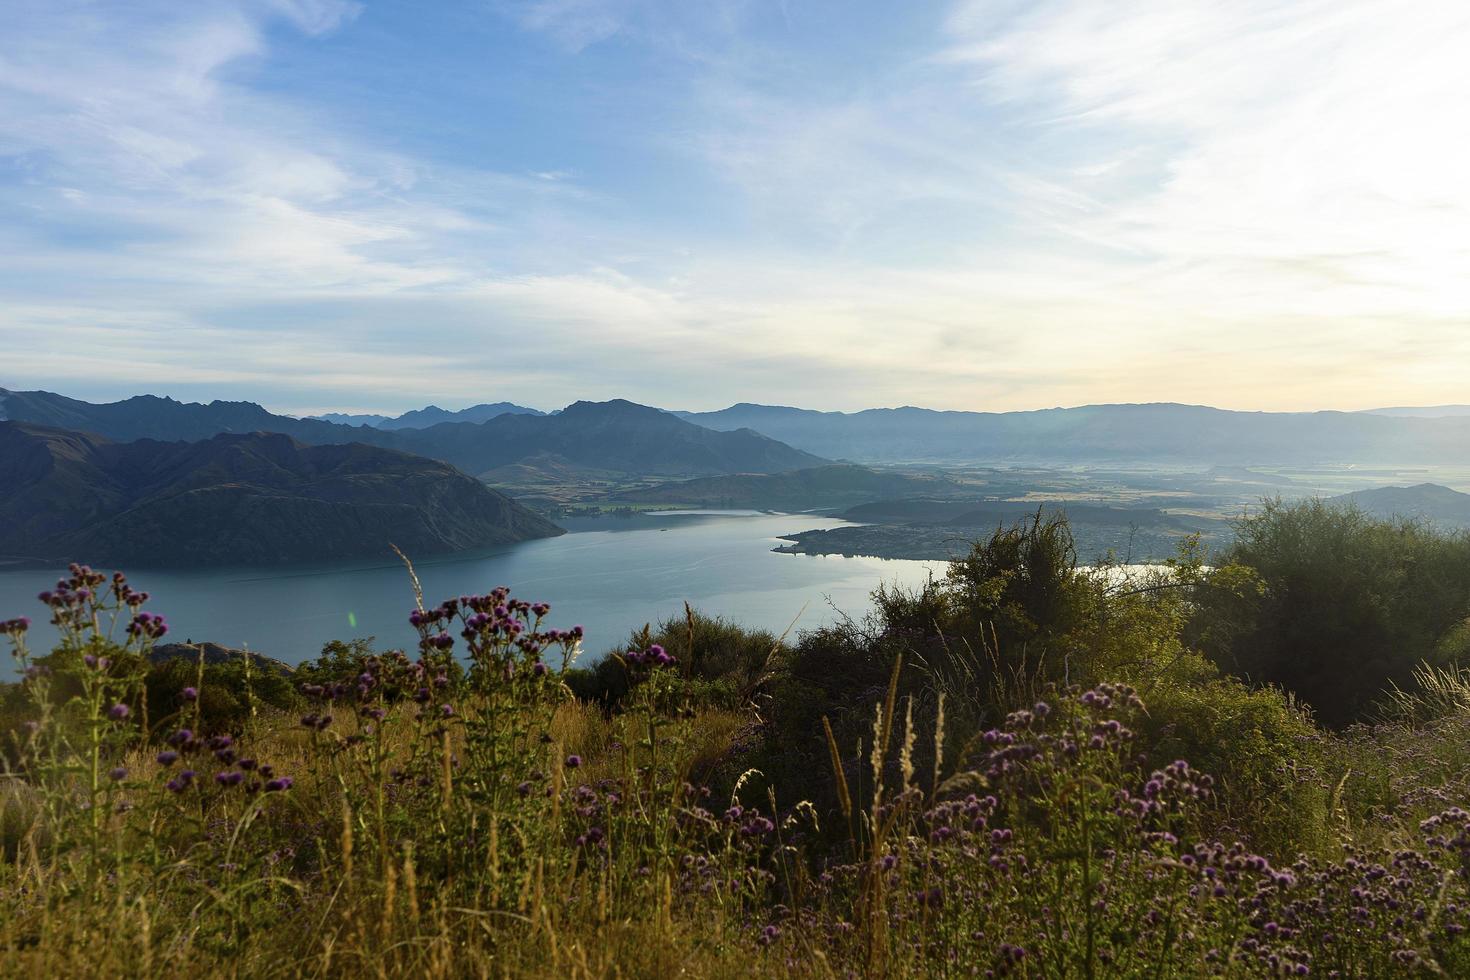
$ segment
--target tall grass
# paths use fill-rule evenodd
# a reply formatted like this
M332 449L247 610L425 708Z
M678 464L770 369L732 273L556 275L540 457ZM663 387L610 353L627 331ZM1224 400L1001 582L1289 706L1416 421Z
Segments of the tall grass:
M784 782L751 768L746 744L760 739L767 758L783 749L757 698L734 705L684 668L699 635L691 613L681 657L655 642L614 654L621 681L616 704L571 694L581 630L550 627L549 608L496 591L411 608L417 650L341 657L302 674L303 710L291 717L265 705L218 731L201 707L202 666L171 716L147 717L146 650L166 629L125 582L78 567L45 599L63 642L48 658L31 657L22 620L1 623L21 664L29 724L17 724L0 793L0 974L47 976L960 976L1465 975L1470 969L1470 814L1453 805L1462 783L1431 775L1381 796L1372 834L1356 834L1363 789L1337 772L1344 844L1334 853L1272 860L1247 839L1217 839L1219 785L1182 759L1154 759L1145 698L1128 684L1025 681L1027 705L971 733L956 725L947 686L917 697L904 679L933 676L897 657L868 709L869 733L848 745L828 718L806 735L822 764ZM751 652L752 678L775 661Z

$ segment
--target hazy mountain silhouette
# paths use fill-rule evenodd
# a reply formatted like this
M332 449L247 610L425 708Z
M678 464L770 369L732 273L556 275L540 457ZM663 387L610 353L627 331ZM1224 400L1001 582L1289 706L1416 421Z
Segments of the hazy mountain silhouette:
M559 528L506 497L444 463L359 444L305 446L282 434L222 434L198 442L113 442L95 435L13 422L0 422L0 552L28 557L78 560L111 565L263 564L354 558L391 558L390 541L412 555L466 550L562 533Z
M309 418L340 425L378 427L385 423L393 421L393 417L375 414L361 414L324 413Z
M446 422L482 422L503 414L519 414L542 415L538 410L506 402L475 405L458 411L447 410L431 405L393 417L378 415L349 415L330 413L312 417L320 420L349 425L366 425L382 429L424 428Z
M1437 418L1470 416L1470 405L1440 405L1442 406L1404 407L1391 407L1370 410L1364 414L1372 414L1397 417Z
M1370 515L1382 518L1404 517L1423 520L1446 527L1470 528L1470 495L1432 482L1409 487L1385 487L1355 492L1329 498L1333 502L1352 504Z
M533 457L565 461L578 467L640 475L663 476L782 472L822 464L825 460L748 429L716 431L685 421L667 412L623 400L601 402L578 401L555 415L501 415L482 423L446 423L423 429L384 433L400 448L449 462L476 475Z
M1296 462L1365 460L1382 461L1455 462L1470 459L1470 417L1404 418L1362 413L1326 412L1302 413L1236 412L1198 406L1165 403L1108 405L1009 413L935 411L921 408L873 409L852 413L822 412L786 407L739 404L717 412L678 414L683 418L714 429L748 427L796 447L829 457L867 461L935 459L960 460L1023 458L1045 460L1169 459L1220 463L1289 461Z

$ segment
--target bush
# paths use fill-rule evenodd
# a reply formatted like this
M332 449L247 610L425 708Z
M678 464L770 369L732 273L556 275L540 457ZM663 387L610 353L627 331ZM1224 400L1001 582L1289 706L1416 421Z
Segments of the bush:
M1257 850L1275 858L1290 859L1302 852L1326 853L1336 843L1330 811L1330 781L1322 739L1306 711L1288 693L1275 688L1251 688L1236 679L1219 675L1214 667L1196 656L1189 656L1142 689L1148 709L1139 722L1140 743L1156 764L1182 757L1215 777L1214 803L1202 816L1211 833L1227 839L1249 840Z
M632 633L624 647L608 651L593 667L568 670L567 685L579 699L599 704L609 712L623 705L632 687L629 672L621 656L628 650L641 651L656 645L679 657L680 692L688 705L737 710L764 694L765 688L784 657L783 639L765 630L752 630L719 617L711 617L686 606L684 617L671 617Z
M1410 683L1413 670L1421 661L1442 666L1457 654L1470 604L1470 537L1444 534L1416 521L1374 519L1356 509L1315 500L1291 504L1268 500L1261 512L1241 522L1226 561L1253 569L1265 586L1261 596L1243 605L1237 597L1203 593L1200 617L1211 655L1227 670L1257 682L1278 684L1300 695L1326 721L1337 726L1365 717L1388 687Z

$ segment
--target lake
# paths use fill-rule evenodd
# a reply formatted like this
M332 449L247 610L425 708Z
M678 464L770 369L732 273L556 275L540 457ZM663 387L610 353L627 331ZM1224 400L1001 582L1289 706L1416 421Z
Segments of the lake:
M670 615L681 615L685 599L701 611L780 633L795 620L797 630L830 623L844 613L858 617L870 609L869 593L881 582L915 585L943 571L943 563L772 553L780 534L845 523L820 516L703 511L562 520L569 534L472 553L414 560L428 603L506 584L519 599L551 602L550 627L585 626L586 660L624 642L632 629ZM381 647L411 647L417 636L406 621L414 600L405 568L396 559L375 563L337 563L308 566L131 571L131 584L152 594L147 609L165 616L171 625L167 641L204 640L257 651L293 664L316 656L327 640L375 636ZM0 570L0 619L24 614L33 620L30 642L34 653L49 649L56 636L35 594L52 586L64 569Z

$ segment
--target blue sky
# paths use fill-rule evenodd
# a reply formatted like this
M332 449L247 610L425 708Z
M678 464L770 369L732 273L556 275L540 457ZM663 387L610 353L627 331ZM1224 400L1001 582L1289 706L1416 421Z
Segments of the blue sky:
M1470 113L1470 3L1369 0L805 2L801 0L442 0L229 0L97 2L2 0L0 29L0 384L105 400L147 390L183 398L251 398L279 411L385 410L508 399L548 409L578 398L617 397L697 410L747 400L843 409L902 404L998 410L1107 401L1174 400L1267 410L1470 401Z

